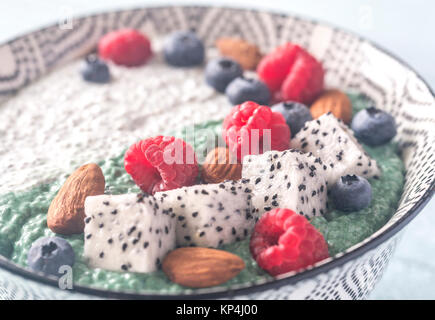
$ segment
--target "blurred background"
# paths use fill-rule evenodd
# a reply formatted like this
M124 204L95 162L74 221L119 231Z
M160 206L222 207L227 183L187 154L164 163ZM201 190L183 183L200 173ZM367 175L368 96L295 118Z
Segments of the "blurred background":
M123 8L130 8L150 5L187 4L217 5L266 9L295 14L327 22L357 33L375 42L393 53L412 66L428 83L431 87L435 88L435 70L433 62L435 55L435 42L432 33L435 28L433 13L435 9L435 1L419 0L327 0L268 0L260 4L252 0L201 0L191 1L169 0L162 1L152 0L43 0L36 1L25 0L4 1L0 2L0 43L34 29L58 22L72 16ZM433 235L435 228L435 199L432 200L419 216L407 227L401 242L382 279L370 296L371 299L435 299L435 239Z

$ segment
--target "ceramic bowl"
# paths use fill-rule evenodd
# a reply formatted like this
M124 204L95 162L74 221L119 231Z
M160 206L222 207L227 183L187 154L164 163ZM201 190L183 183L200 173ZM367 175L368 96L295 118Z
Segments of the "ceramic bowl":
M377 106L389 112L394 116L398 126L397 140L406 169L406 179L403 193L396 212L387 224L367 239L346 251L307 270L285 278L228 289L218 287L180 296L117 292L77 286L72 291L58 289L56 280L32 273L0 256L0 297L9 298L63 299L70 298L96 298L100 297L157 299L168 298L324 299L361 299L367 296L381 276L392 255L401 236L401 230L418 214L434 193L435 177L435 106L434 95L426 82L407 64L380 47L356 35L330 25L285 14L252 10L209 7L186 6L182 7L156 7L104 13L75 19L73 29L55 25L27 34L0 45L0 102L53 69L94 49L99 38L109 31L125 27L137 28L151 36L164 35L176 30L191 29L197 32L207 46L213 46L216 39L223 36L237 36L258 44L265 53L285 41L295 42L306 48L321 60L327 70L326 82L328 86L348 90L356 90L370 97Z

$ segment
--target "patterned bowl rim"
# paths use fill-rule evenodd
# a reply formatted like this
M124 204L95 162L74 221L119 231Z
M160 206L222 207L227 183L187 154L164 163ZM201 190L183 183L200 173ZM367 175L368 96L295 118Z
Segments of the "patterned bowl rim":
M76 284L70 292L90 295L105 298L128 299L207 299L228 298L235 295L246 295L270 289L277 289L287 285L293 285L302 280L306 280L340 266L358 257L375 248L392 237L405 227L410 221L414 219L417 215L430 200L435 193L435 178L429 188L417 202L398 220L390 227L360 246L325 263L284 278L244 287L213 292L178 294L137 293L131 292L105 290ZM288 17L293 17L303 21L307 21L326 26L334 30L342 30L362 41L367 42L375 48L393 59L406 68L414 72L417 77L421 80L435 99L435 92L423 77L412 67L402 59L378 44L345 28L336 26L331 23L297 14L287 12L283 13L273 9L254 8L254 9L232 6L186 5L162 5L135 7L125 9L102 11L91 14L81 15L75 18L80 20L105 14L148 9L163 9L171 7L192 8L217 8L250 12L262 12L270 14L279 14ZM58 288L58 279L32 272L11 262L0 254L0 267L26 279L50 286ZM42 31L55 26L55 24L50 24L36 30L22 34L0 44L1 45L13 42L29 34Z

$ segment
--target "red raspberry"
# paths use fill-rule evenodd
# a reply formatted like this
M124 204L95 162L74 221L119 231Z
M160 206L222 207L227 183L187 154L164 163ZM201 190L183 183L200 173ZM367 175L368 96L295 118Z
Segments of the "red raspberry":
M319 94L323 91L324 71L320 62L319 62L305 50L299 46L291 43L287 43L275 49L272 53L263 58L260 62L257 69L259 76L267 85L277 100L292 101L297 101L306 104L312 103Z
M296 58L303 49L299 46L291 43L288 43L276 48L273 52L263 57L263 58L259 63L257 68L257 72L259 76L267 85L272 92L279 91L281 85L285 79L289 72L296 59Z
M269 107L259 105L255 102L247 101L240 105L236 105L226 117L223 123L223 137L232 153L237 155L238 159L242 160L245 155L250 154L261 154L267 150L263 150L263 142L264 138L268 139L269 135L265 135L267 129L270 129L270 150L275 150L282 151L290 148L290 130L283 116L278 112L273 112ZM258 145L254 140L258 136ZM258 129L256 132L252 129Z
M315 263L329 257L328 248L327 244L322 234L316 229L309 222L304 216L300 215L289 209L283 209L277 208L264 214L257 223L250 240L250 250L253 257L261 268L265 270L271 275L275 276L292 271L299 270Z
M138 142L130 147L125 154L124 162L125 170L130 174L137 185L145 192L151 194L160 191L164 191L192 185L194 184L198 175L198 166L195 153L192 147L183 140L173 137L155 136Z
M290 73L288 74L281 87L281 96L284 101L297 101L309 104L313 102L321 93L323 90L324 73L322 65L315 60L312 56L307 53L299 54L299 58L294 63Z
M138 31L133 29L121 29L121 30L110 32L101 38L98 44L98 49L100 57L106 60L110 60L117 64L127 66L138 66L144 64L150 57L152 53L151 50L151 45L149 39Z

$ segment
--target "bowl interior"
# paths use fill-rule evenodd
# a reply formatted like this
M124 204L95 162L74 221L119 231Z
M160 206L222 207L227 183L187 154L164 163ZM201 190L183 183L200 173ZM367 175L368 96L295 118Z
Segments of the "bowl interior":
M391 231L426 199L433 193L435 160L434 152L435 144L435 118L434 97L430 89L412 69L386 52L371 43L352 34L328 25L291 16L268 12L237 9L202 7L157 7L106 13L75 19L71 28L55 25L20 37L0 46L0 102L5 100L20 89L56 67L75 59L93 50L99 38L109 31L125 27L137 28L152 37L162 36L176 30L194 29L210 48L220 36L237 36L257 44L265 52L285 42L290 41L300 44L321 60L327 71L325 81L328 87L363 93L371 99L376 106L389 112L395 117L398 128L397 140L402 152L402 157L406 167L406 179L403 193L397 211L386 225L369 238L348 250L344 255L356 250L381 235Z

